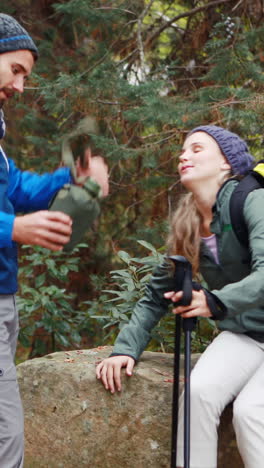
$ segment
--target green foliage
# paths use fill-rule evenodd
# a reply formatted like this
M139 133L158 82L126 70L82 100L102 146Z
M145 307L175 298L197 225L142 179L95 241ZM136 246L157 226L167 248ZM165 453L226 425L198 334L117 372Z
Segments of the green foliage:
M21 266L19 275L20 283L20 289L18 297L18 308L20 316L20 333L19 338L21 345L26 348L30 348L30 356L40 355L60 349L78 346L81 340L79 325L80 318L78 313L73 306L74 294L68 293L65 288L70 272L78 272L79 266L79 248L75 249L74 254L70 257L65 253L60 253L56 252L52 253L46 249L39 247L32 248L24 245L21 257Z
M138 301L144 294L145 288L150 279L153 269L158 264L162 262L164 255L148 242L142 241L137 242L149 251L149 255L141 258L131 257L126 251L118 251L118 257L125 266L124 268L116 270L110 272L110 282L112 289L104 289L99 299L92 304L89 302L88 316L98 321L106 332L104 339L105 343L112 344L117 334L128 322L135 306ZM148 350L172 352L174 348L175 316L169 313L161 319L159 323L152 331L152 340L148 347ZM201 352L208 344L216 332L216 328L214 322L208 319L204 319L193 333L193 340L192 344L194 352ZM94 314L95 310L103 312L100 314Z
M145 241L138 241L138 243L149 250L153 254L142 258L131 257L127 252L120 250L117 255L118 260L125 264L126 268L110 271L110 282L112 289L107 289L102 291L103 293L95 303L93 309L101 310L100 304L104 303L103 311L103 315L94 315L91 309L87 311L90 316L102 323L104 329L110 329L106 339L110 337L116 336L117 329L121 329L124 324L128 322L136 302L143 296L145 287L149 279L154 266L161 261L162 256L152 245Z
M134 251L131 258L140 259L144 254L136 239L143 239L156 246L164 245L167 229L167 219L174 207L180 192L177 174L178 155L186 133L197 124L218 124L238 133L248 141L252 153L257 158L262 157L264 121L263 90L264 43L263 12L261 2L229 0L209 6L213 2L173 0L121 0L113 2L101 2L94 0L27 1L27 9L21 0L1 0L1 12L15 15L32 34L40 49L40 56L23 96L10 101L5 108L8 132L3 145L9 157L13 157L21 168L40 171L52 170L59 165L62 138L87 114L96 117L100 134L89 139L94 154L103 154L110 168L110 196L103 202L101 218L96 230L89 234L89 250L81 257L80 269L88 284L81 299L89 303L92 315L97 313L93 295L101 292L91 285L91 277L95 286L109 270L116 270L118 262L116 251ZM118 300L103 304L107 293L103 292L99 306L100 315L106 307L117 306ZM67 302L72 303L68 284L63 281L58 287L64 289ZM137 290L129 292L131 305L141 291L139 281ZM80 312L79 318L86 330L91 325L87 317ZM48 264L45 282L38 287L49 287L48 278L51 270ZM116 277L111 289L120 291ZM28 285L29 279L22 275L21 281ZM39 310L44 311L44 307L38 298ZM73 315L74 324L77 320L74 310L68 316ZM136 271L143 264L135 263ZM53 295L45 292L50 301Z
M8 119L10 130L6 139L7 151L17 159L23 168L52 169L58 165L60 157L60 145L62 137L69 132L84 115L92 115L98 120L99 135L89 140L93 150L105 156L111 170L111 194L105 202L100 237L109 236L122 249L131 249L130 239L139 238L143 226L149 229L148 238L155 245L159 245L167 231L161 231L159 236L150 238L153 226L166 218L177 194L173 188L177 186L177 155L185 134L194 125L210 122L226 126L241 134L253 144L252 152L258 156L262 143L254 136L263 133L263 60L262 56L263 28L255 17L257 11L231 1L210 8L203 2L198 2L199 12L193 6L193 2L172 1L134 2L124 0L105 5L97 1L68 0L49 3L49 9L29 12L28 29L31 21L32 30L40 49L40 55L29 89L16 106L19 111L14 137L12 118ZM9 11L9 3L4 1L1 9ZM16 14L20 14L19 3L14 0L17 10ZM22 157L17 151L17 147L23 148ZM115 260L109 249L108 254Z

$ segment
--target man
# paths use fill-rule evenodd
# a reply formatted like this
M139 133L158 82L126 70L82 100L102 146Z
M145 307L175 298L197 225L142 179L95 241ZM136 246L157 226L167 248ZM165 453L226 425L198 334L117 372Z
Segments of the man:
M52 174L39 175L19 170L12 160L8 159L0 145L0 468L21 468L23 464L23 414L16 377L14 358L16 349L18 329L18 318L15 303L15 294L17 290L17 250L16 243L38 245L56 251L61 250L71 237L71 218L62 212L48 211L48 204L53 195L66 183L73 183L69 168L60 168ZM25 29L13 17L0 13L0 139L4 137L5 127L2 106L16 93L22 93L24 89L24 81L30 74L38 55L37 47ZM90 152L86 152L86 160L88 168L84 169L77 165L77 176L91 177L91 203L96 203L94 189L96 185L104 197L108 194L108 174L106 165L100 156L92 157ZM15 213L29 213L16 217Z

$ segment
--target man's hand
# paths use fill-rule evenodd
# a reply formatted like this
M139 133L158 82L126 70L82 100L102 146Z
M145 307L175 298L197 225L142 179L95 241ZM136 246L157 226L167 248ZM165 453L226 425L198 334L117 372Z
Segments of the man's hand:
M82 165L79 157L76 162L76 167L77 177L85 178L90 177L94 179L101 187L103 196L106 197L109 192L109 180L108 169L107 165L104 160L101 156L92 156L90 147L85 150L83 163Z
M173 310L173 314L180 314L184 318L190 318L198 316L205 317L213 317L209 307L207 303L205 294L203 290L198 290L200 291L192 290L192 301L189 305L185 306L175 306ZM181 291L175 292L171 291L165 293L164 296L166 299L170 299L174 302L178 302L183 296L183 292Z
M101 380L106 390L110 390L111 394L115 392L115 390L121 391L121 368L126 366L126 375L131 377L135 363L134 358L127 356L123 355L121 356L113 356L105 359L97 365L96 370L96 374L97 378Z
M72 230L71 228L72 222L71 218L67 215L61 212L53 211L39 211L34 213L22 216L17 216L14 221L12 240L13 240L22 244L35 245L47 248L54 251L62 250L63 246L68 242L69 242Z

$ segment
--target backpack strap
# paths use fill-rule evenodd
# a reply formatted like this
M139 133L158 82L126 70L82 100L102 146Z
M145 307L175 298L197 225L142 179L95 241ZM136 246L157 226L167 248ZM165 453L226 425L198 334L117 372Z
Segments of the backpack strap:
M231 221L232 226L238 240L243 246L248 247L249 243L248 238L248 229L246 224L244 218L243 210L245 201L248 194L252 191L264 187L264 160L260 160L257 164L239 183L234 190L231 196L229 205Z

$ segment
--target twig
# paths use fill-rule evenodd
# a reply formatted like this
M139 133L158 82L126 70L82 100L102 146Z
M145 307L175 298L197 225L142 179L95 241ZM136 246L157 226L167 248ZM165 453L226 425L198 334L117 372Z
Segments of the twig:
M154 33L147 39L146 44L147 46L166 29L172 25L175 21L177 21L182 18L189 17L201 11L206 10L209 8L220 5L220 4L227 3L231 2L233 0L215 0L211 2L210 2L206 5L199 7L194 8L191 10L187 12L185 12L176 16L169 21L168 21L164 24Z
M175 137L175 136L174 132L173 134L166 137L157 141L145 144L146 145L142 145L142 148L145 148L150 147L154 145L157 145Z
M107 126L111 134L113 139L114 139L116 145L118 144L117 140L111 125L109 120L107 118Z
M159 192L155 195L153 195L152 199L156 198L165 193L168 191L170 191L176 186L179 184L179 181L176 181L170 186L166 189L163 190ZM125 215L127 215L128 211L132 208L138 205L143 203L147 200L149 200L149 196L147 199L147 197L145 198L140 200L133 203L127 207L125 211Z
M138 25L137 34L137 39L139 55L140 63L140 67L142 75L142 81L145 81L146 75L146 67L144 49L142 37L142 25L144 18L151 7L154 1L155 0L151 0L149 4L146 7L141 13L138 18L137 25Z
M96 10L118 10L122 11L126 13L132 14L132 15L136 16L136 13L135 13L131 11L126 9L115 7L109 7L105 6L107 7L103 7L93 8Z
M244 0L239 0L237 4L232 8L232 11L235 11L238 7L243 1Z

